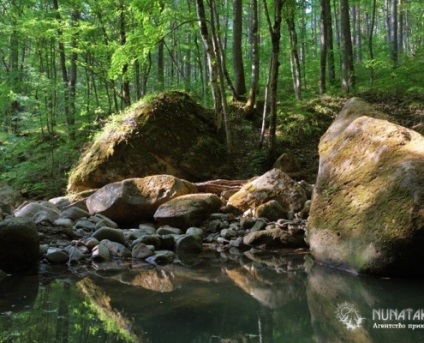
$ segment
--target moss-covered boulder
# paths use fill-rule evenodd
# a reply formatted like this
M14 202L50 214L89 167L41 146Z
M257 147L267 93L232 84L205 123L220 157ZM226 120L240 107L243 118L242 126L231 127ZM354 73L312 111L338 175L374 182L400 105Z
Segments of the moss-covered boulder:
M242 211L250 209L254 210L261 205L266 203L274 199L285 211L300 211L303 207L307 199L306 194L303 188L280 169L274 168L256 179L246 184L236 193L229 198L228 204Z
M143 219L152 219L153 215L159 206L176 197L187 194L194 193L197 191L196 186L186 180L182 180L170 175L154 175L141 178L126 179L122 181L109 184L99 189L88 198L86 202L90 214L101 214L119 223L128 224Z
M129 110L109 122L104 129L82 156L78 164L71 172L68 182L68 192L77 192L94 188L99 188L107 184L129 178L140 177L157 174L167 174L193 181L211 179L218 175L226 161L225 154L225 148L216 132L213 120L213 113L204 109L185 93L177 92L169 92L161 95L147 102L142 102L135 105Z
M424 137L416 132L381 119L377 119L362 115L376 113L366 103L353 99L343 110L321 140L319 148L320 156L319 172L313 196L307 230L307 237L312 255L321 262L358 272L380 275L400 275L423 274L423 268L416 268L424 259Z

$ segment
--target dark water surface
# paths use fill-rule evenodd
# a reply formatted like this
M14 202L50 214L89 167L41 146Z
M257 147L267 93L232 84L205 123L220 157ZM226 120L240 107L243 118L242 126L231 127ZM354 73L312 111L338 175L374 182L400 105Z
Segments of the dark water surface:
M81 266L72 273L62 267L41 266L38 276L9 276L0 281L0 342L62 342L105 342L198 343L339 342L424 342L424 281L360 277L312 264L307 255L294 253L233 255L214 252L196 256L180 256L181 264L154 268L150 265L118 262L83 270Z

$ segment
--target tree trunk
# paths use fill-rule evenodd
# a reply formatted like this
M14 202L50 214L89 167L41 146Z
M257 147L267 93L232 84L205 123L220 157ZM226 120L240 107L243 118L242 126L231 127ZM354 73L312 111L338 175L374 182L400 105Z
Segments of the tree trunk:
M282 9L284 0L274 0L274 23L271 23L269 12L267 7L266 0L263 0L269 30L271 38L272 49L271 56L270 78L269 87L270 106L269 123L269 133L268 137L269 147L269 156L273 158L276 148L276 123L277 113L278 81L279 58L280 48L281 27L282 17Z
M296 99L299 100L301 99L301 68L299 56L298 51L298 41L295 23L295 15L296 3L292 0L285 5L287 10L286 19L289 34L290 46L290 60L292 80Z
M157 70L158 90L163 92L164 88L165 73L164 62L164 39L163 39L159 42L158 46L157 63Z
M208 69L209 73L210 84L214 103L215 117L215 124L218 131L220 131L222 127L222 105L221 94L219 88L218 74L217 63L217 58L213 46L212 40L209 34L207 24L205 10L203 0L196 0L196 8L200 31L205 51L206 51Z
M358 62L362 62L363 57L362 48L362 27L361 8L359 4L355 6L357 6L357 21L356 19L357 27L356 31L357 33L357 60Z
M335 60L334 56L333 35L331 8L330 0L325 0L325 25L326 33L325 31L326 39L327 62L328 76L328 81L332 86L335 82L336 75L335 72Z
M404 50L404 14L403 1L401 0L399 0L398 8L399 10L399 20L398 43L398 49L399 55L403 55L402 54Z
M342 58L342 89L345 93L349 93L353 89L354 85L354 78L353 55L350 24L349 13L349 0L340 0L340 12L341 36Z
M246 108L248 112L252 111L256 104L256 98L258 90L259 72L259 65L260 61L259 56L259 34L258 29L259 25L258 10L258 4L257 0L251 0L251 4L252 18L250 35L251 43L251 57L252 61L251 78L249 93L248 99L246 104Z
M374 28L375 24L376 10L376 4L377 0L373 0L372 10L371 19L368 35L368 40L369 58L372 62L374 60L373 43ZM374 69L371 65L370 70L370 81L372 85L374 81Z
M242 49L242 0L233 0L233 39L232 50L234 77L234 85L235 91L238 96L244 96L246 93L246 84L245 79L243 58Z
M320 0L321 10L320 23L321 27L320 38L320 72L319 87L320 95L323 95L326 91L326 76L327 54L327 46L328 48L327 39L327 30L326 25L328 21L326 17L327 15L326 11L327 7L325 3L328 0Z
M78 36L77 32L72 34L71 45L70 65L69 74L69 115L67 119L67 125L69 126L72 138L75 136L75 132L76 98L77 71L77 61L78 57L77 50L78 40ZM78 22L80 17L80 9L74 9L71 15L71 25L74 29L78 26Z
M224 54L220 40L219 33L217 28L219 22L215 2L214 0L209 0L211 18L210 22L211 28L212 39L214 51L216 58L217 67L218 71L218 82L219 90L221 94L220 98L222 103L221 102L222 115L222 122L221 126L224 130L227 148L227 151L230 155L232 150L232 145L229 128L228 127L228 110L226 98L225 93L225 78L227 75L227 81L230 83L227 71L225 65L225 59ZM233 95L237 96L234 92Z
M398 54L398 26L397 5L397 1L399 0L391 0L390 26L391 38L391 59L393 63L394 67L396 67L399 65Z
M131 105L130 88L129 80L127 75L128 71L128 64L124 64L122 71L122 76L121 95L123 103L123 107L127 107ZM126 24L125 13L126 9L125 6L125 2L121 2L120 5L119 27L120 29L120 42L121 46L126 45Z

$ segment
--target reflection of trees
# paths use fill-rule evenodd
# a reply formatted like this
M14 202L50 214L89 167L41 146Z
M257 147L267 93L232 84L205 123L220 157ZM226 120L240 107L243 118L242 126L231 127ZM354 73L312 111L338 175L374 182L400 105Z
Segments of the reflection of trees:
M19 277L0 281L0 343L16 343L39 342L52 343L75 342L94 343L110 341L116 343L136 342L135 340L109 324L98 319L97 314L93 311L88 302L82 301L79 293L71 280L57 281L40 286L38 277L25 278ZM11 311L5 311L6 302L2 296L6 297ZM19 306L11 307L14 303Z
M90 307L95 310L101 320L105 322L105 326L111 331L115 332L119 332L121 336L125 338L125 341L132 342L148 342L147 340L135 335L131 331L132 323L119 311L112 306L110 297L91 279L88 277L77 283L79 290L90 300Z

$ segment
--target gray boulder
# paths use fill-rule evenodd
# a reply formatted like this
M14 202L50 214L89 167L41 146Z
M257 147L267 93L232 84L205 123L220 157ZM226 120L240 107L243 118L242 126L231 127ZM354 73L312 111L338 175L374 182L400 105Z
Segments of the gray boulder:
M63 211L60 215L60 218L65 219L70 219L73 221L75 221L79 219L84 217L88 218L90 216L88 212L83 209L80 208L75 206L72 206Z
M259 218L262 217L267 219L271 221L276 221L281 218L285 218L287 217L287 213L284 209L280 204L280 203L275 200L271 200L257 207L255 212L255 216Z
M169 175L154 175L142 178L127 179L122 181L109 184L99 189L88 198L86 203L90 213L91 214L99 213L119 223L131 223L143 219L151 219L157 208L162 204L178 196L195 192L197 187L188 182Z
M179 253L195 253L203 251L202 240L199 236L187 234L179 237L176 241L176 252Z
M95 262L107 262L111 260L112 256L112 255L109 249L106 244L99 243L99 244L95 246L92 250L92 260Z
M42 202L32 202L25 205L21 207L15 211L14 216L20 218L25 217L29 218L33 220L36 218L37 214L41 212L41 215L46 218L48 218L48 221L53 222L59 218L60 213L56 206L49 202L46 201Z
M157 250L154 255L151 256L146 259L147 262L156 265L162 265L169 264L173 262L175 258L175 254L171 251L165 250Z
M103 245L107 247L109 250L112 256L115 256L121 258L129 258L131 257L131 253L123 244L116 242L111 241L107 239L103 239L100 243L99 245Z
M154 254L154 249L150 246L145 245L147 244L141 243L137 243L132 249L132 258L137 259L144 259Z
M68 262L69 258L69 256L68 252L64 249L56 248L52 247L47 250L46 256L45 256L48 261L52 263L64 263Z
M154 214L154 219L161 225L168 225L177 227L185 230L191 226L197 226L210 216L210 214L218 210L222 205L221 201L217 195L209 193L200 193L196 194L191 194L178 197L160 206Z
M95 238L99 241L101 241L105 239L122 244L126 244L126 241L125 236L123 231L119 229L115 229L106 227L102 227L91 235L91 237Z
M252 210L256 209L259 206L266 203L271 200L277 201L285 211L299 211L302 209L307 197L303 188L282 171L280 169L274 168L256 179L246 184L228 200L228 205L240 209L241 211Z
M243 243L247 245L262 246L273 248L303 248L307 246L304 240L304 235L303 231L298 231L294 233L289 232L285 230L278 228L273 228L249 233L243 239Z

